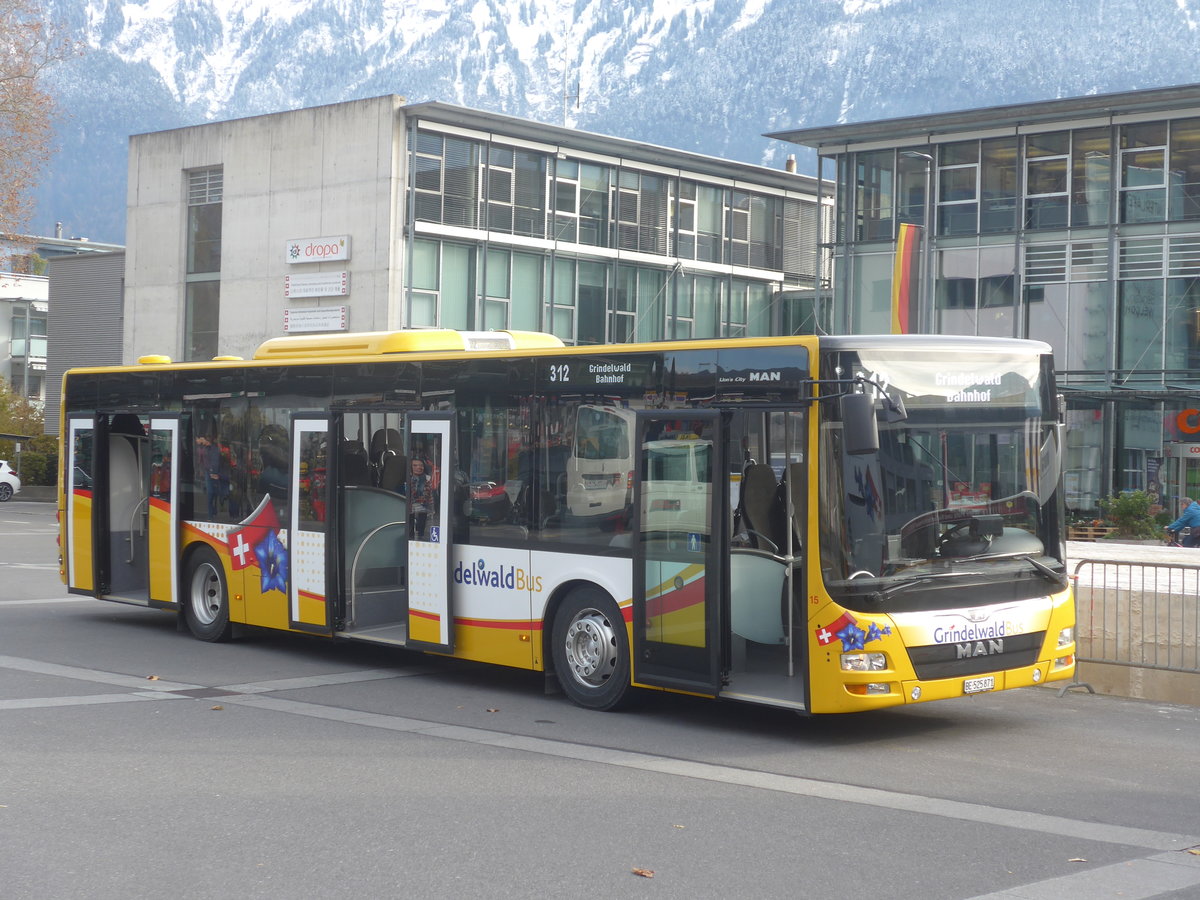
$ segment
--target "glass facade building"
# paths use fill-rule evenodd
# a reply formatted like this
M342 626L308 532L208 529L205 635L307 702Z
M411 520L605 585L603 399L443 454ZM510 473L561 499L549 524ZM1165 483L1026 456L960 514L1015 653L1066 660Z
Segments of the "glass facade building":
M821 239L833 246L834 276L819 302L832 330L851 333L891 331L896 240L904 223L919 226L923 268L913 293L908 331L1037 338L1051 344L1067 406L1066 497L1072 512L1083 517L1096 511L1099 498L1124 490L1146 489L1172 510L1171 498L1200 491L1200 169L1200 84L771 134L817 149L822 166L835 174L835 224Z
M573 344L779 334L803 328L816 284L818 222L815 179L696 156L532 123L498 131L496 117L433 103L406 108L408 168L407 236L410 258L405 327L546 330Z

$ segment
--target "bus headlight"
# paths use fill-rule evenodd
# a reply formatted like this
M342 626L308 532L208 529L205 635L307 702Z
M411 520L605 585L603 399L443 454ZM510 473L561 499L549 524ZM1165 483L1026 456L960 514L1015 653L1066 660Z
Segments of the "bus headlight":
M1057 646L1060 649L1069 646L1075 642L1074 627L1068 627L1062 629L1058 635Z
M855 653L841 653L841 670L846 671L881 671L887 668L886 654L877 652L859 652Z

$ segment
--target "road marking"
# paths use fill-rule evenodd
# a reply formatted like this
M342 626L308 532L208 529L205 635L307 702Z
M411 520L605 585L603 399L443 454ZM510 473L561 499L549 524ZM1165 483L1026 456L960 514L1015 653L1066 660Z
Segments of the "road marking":
M250 683L220 686L220 690L238 694L257 694L299 689L361 682L419 675L431 674L438 670L431 668L412 667L401 670L363 670L319 676L297 677Z
M138 676L44 662L43 661L0 655L0 667L36 674L48 675L93 683L110 684L139 691L166 692L202 688L206 685L173 682L154 678L149 675Z
M55 604L89 602L93 602L96 598L79 596L73 597L36 599L12 600L0 600L0 609L9 606L42 605Z
M1200 857L1184 853L1165 853L1085 870L1075 874L1048 879L1001 891L975 897L969 900L1061 900L1068 897L1086 897L1090 900L1105 898L1119 898L1123 900L1145 900L1172 891L1178 891L1200 885Z
M169 693L142 692L134 693L87 695L65 697L31 698L0 700L0 710L9 710L94 705L135 702L149 700L176 700L185 698L177 694Z
M0 710L90 705L150 699L184 699L191 692L206 698L226 692L222 704L499 748L840 802L844 802L1150 850L1154 855L1037 882L986 895L975 900L1055 900L1064 896L1117 897L1133 900L1200 885L1200 858L1180 851L1200 845L1200 836L1091 822L970 803L630 751L586 745L267 696L272 691L351 683L425 673L419 668L408 670L371 669L213 687L166 681L0 655L0 668L128 687L130 693L0 701Z

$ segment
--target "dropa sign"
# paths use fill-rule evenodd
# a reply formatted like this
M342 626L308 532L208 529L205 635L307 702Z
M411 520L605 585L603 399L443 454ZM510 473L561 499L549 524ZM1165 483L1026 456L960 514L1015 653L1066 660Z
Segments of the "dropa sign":
M351 241L348 235L294 239L288 240L285 246L285 256L287 264L293 264L349 260L351 256Z

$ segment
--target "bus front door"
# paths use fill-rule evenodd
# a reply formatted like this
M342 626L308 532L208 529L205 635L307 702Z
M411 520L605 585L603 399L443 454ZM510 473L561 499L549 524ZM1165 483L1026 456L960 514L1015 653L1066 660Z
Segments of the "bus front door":
M637 445L640 449L634 487L633 658L634 680L639 683L715 695L720 687L720 599L723 574L720 549L726 539L723 512L727 505L725 481L714 476L723 469L719 460L722 449L719 414L708 411L683 410L670 413L647 413L637 416Z
M67 585L70 590L92 594L96 586L96 568L94 519L98 514L94 492L96 422L91 415L84 417L70 417L67 422L68 440L66 444L67 455L62 476L64 483L65 545L63 550L67 572Z
M149 419L132 412L98 416L95 423L91 473L92 495L92 543L94 554L94 592L97 597L140 605L150 605L149 523L150 479L151 473Z

